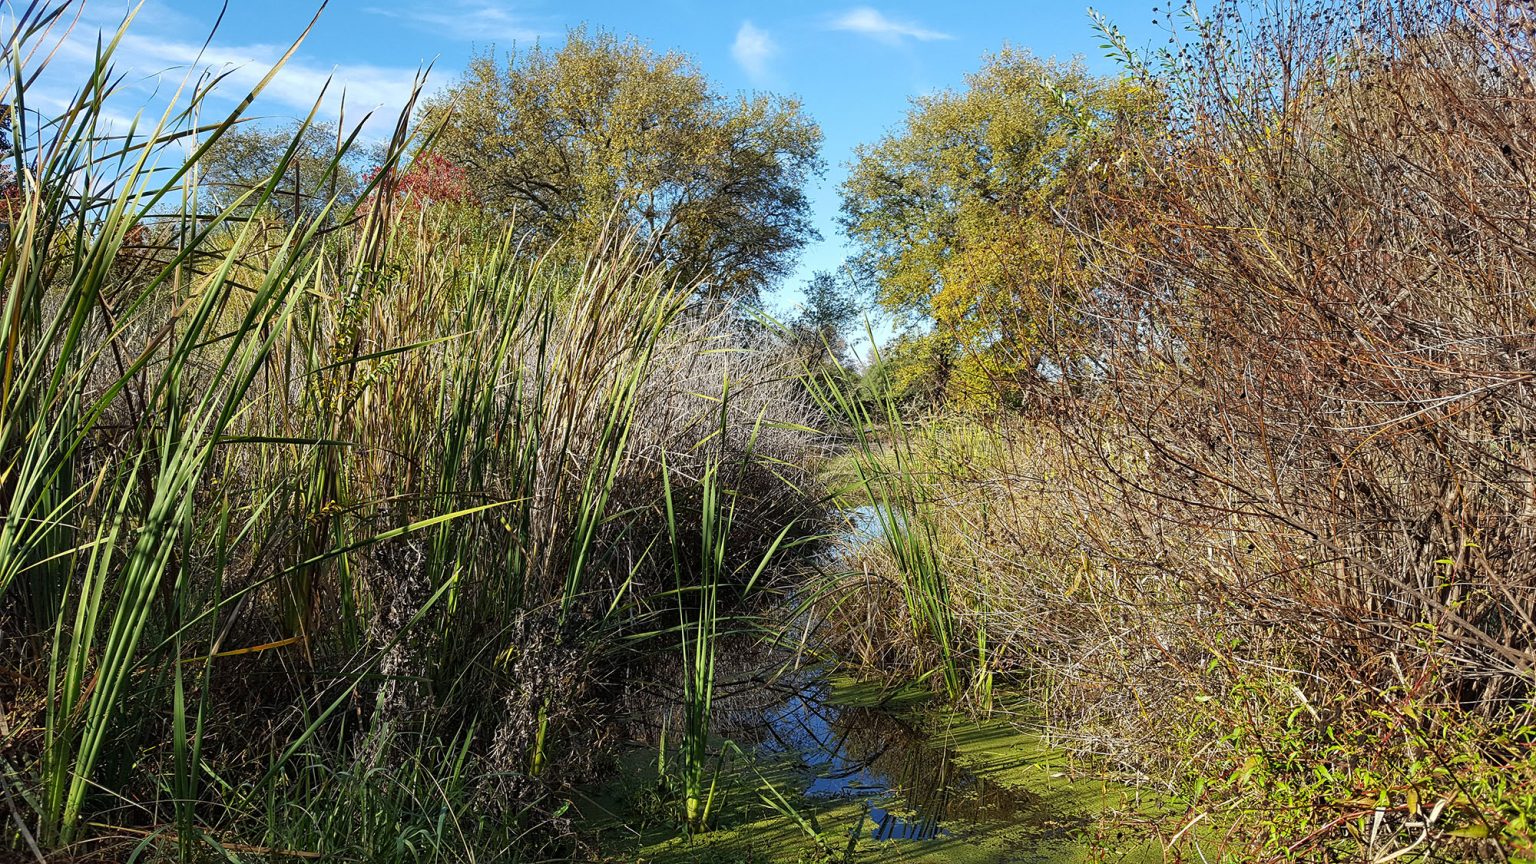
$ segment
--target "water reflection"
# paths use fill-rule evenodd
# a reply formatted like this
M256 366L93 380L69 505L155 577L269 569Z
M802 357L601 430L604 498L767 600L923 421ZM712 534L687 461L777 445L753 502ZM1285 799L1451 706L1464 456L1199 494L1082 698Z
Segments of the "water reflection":
M954 753L913 718L879 708L837 705L825 684L810 684L767 716L767 737L761 745L762 755L800 760L805 796L812 798L866 798L870 838L877 840L929 840L951 835L951 826L1030 822L1042 825L1050 816L1038 795L992 782L957 764Z
M900 699L830 684L825 667L812 664L805 646L817 636L793 595L782 606L791 611L778 639L763 639L756 633L722 635L713 704L715 733L753 757L739 763L741 783L768 782L788 796L797 791L812 800L863 802L858 834L874 840L919 842L953 838L969 843L1006 829L1010 837L1057 838L1086 820L1061 812L1061 798L990 780L994 763L972 768L961 765L942 725L967 721L916 708L917 690ZM648 671L652 685L632 691L636 738L653 747L681 724L677 661L667 658ZM840 539L845 547L879 540L888 524L902 522L873 504L847 510L848 532ZM971 725L959 737L999 734ZM997 743L1000 751L1017 745L1011 741ZM974 746L961 745L974 756Z
M881 508L873 503L852 508L846 511L849 527L844 539L855 543L878 539L883 535L884 531Z

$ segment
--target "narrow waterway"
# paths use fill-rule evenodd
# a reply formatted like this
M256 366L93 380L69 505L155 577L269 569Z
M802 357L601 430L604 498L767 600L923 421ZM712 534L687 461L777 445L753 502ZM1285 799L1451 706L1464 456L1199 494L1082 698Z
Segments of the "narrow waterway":
M828 661L808 661L804 647L769 646L741 639L721 651L717 703L719 816L713 829L690 838L665 813L668 792L657 768L661 740L637 743L612 783L593 793L585 810L613 827L608 838L635 862L789 862L987 862L993 864L1106 860L1161 860L1161 847L1124 829L1112 829L1103 814L1147 812L1153 804L1134 790L1093 779L1028 731L1017 711L980 721L942 708L920 687L893 688L851 679ZM845 545L877 540L883 519L868 507L849 511ZM664 730L667 705L645 726Z

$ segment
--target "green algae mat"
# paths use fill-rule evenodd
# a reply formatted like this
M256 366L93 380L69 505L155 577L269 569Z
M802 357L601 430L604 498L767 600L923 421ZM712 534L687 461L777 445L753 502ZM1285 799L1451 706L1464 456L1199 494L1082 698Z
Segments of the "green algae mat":
M607 860L652 864L899 862L990 864L1163 860L1162 844L1129 826L1159 810L1160 802L1131 788L1074 776L1062 756L1009 720L977 721L929 709L917 691L883 691L864 685L822 681L792 692L749 740L721 741L717 815L710 830L690 836L678 829L675 806L655 750L635 749L612 783L591 793L579 807L587 827L601 835Z

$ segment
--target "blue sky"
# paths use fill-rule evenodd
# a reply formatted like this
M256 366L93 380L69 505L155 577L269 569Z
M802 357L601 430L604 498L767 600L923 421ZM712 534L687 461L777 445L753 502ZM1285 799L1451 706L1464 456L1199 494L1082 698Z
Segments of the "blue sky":
M726 91L765 89L796 96L824 129L827 176L812 193L822 241L805 250L799 273L770 299L783 312L793 305L796 285L814 270L836 268L846 253L837 225L838 184L857 144L875 140L900 122L913 96L960 85L986 54L1007 44L1046 56L1083 55L1093 68L1109 71L1083 3L980 0L973 2L746 2L571 0L332 0L302 48L254 112L271 118L303 115L327 75L346 87L350 118L371 107L387 118L398 109L419 66L435 62L431 87L451 82L473 52L535 41L558 45L567 29L584 22L639 37L658 50L678 49L692 55L717 86ZM118 60L135 86L115 107L119 115L133 114L135 93L148 101L175 88L207 37L221 5L217 0L147 0ZM204 62L236 69L230 96L259 78L314 15L318 0L233 0ZM98 28L111 28L130 5L124 0L85 0L84 13L61 57L59 86L69 83L68 62L84 62ZM1115 0L1094 4L1139 45L1168 35L1152 26L1154 0ZM338 102L332 98L326 110L334 117Z

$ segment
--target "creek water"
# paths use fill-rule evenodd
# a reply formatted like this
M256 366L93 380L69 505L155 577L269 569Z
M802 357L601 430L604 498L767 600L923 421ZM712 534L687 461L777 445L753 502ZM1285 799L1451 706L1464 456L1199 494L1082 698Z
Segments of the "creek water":
M981 723L931 705L927 691L916 687L887 689L838 677L828 665L800 664L784 647L753 644L723 644L717 669L716 723L723 748L735 754L721 773L722 817L714 830L689 838L662 820L636 837L635 861L657 862L896 861L909 862L1060 862L1086 860L1090 854L1081 838L1093 832L1097 813L1126 805L1128 792L1101 783L1072 781L1061 756L1005 718ZM878 540L886 517L870 506L850 510L844 547ZM650 765L631 772L631 790L609 790L621 824L636 792L655 782L653 749ZM763 807L768 787L787 806Z
M822 680L811 683L766 717L767 736L758 749L760 758L789 760L799 769L802 796L811 801L857 800L864 816L854 830L871 840L918 842L967 837L995 827L1034 828L1040 835L1061 836L1081 822L1070 813L1057 811L1045 796L993 776L999 769L1018 767L1010 761L1020 756L1018 733L1006 724L975 724L922 708L914 694L881 694L859 685ZM963 752L956 746L957 732L975 742L994 744L993 753Z

